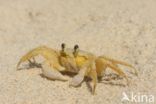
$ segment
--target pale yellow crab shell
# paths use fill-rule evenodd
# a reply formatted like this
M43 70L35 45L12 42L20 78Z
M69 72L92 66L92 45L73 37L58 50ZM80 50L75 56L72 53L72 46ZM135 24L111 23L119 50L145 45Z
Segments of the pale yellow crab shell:
M82 67L86 65L88 61L90 64L90 61L94 61L95 60L95 56L91 53L85 51L79 50L79 51L76 57L75 58L75 59L77 66L81 68Z

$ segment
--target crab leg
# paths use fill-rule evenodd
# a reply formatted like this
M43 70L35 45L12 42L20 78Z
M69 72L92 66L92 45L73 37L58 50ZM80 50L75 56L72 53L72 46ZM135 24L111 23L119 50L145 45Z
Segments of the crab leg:
M68 78L64 76L56 69L55 70L52 66L51 67L49 63L48 65L48 62L44 62L42 65L42 72L44 76L50 79L55 80L67 81L68 79Z
M124 77L127 81L127 84L129 84L128 78L127 77L125 73L120 69L116 63L109 60L104 59L106 58L101 57L99 58L97 58L96 61L96 69L99 77L100 75L101 77L101 74L104 69L105 71L107 67L109 67L119 74L120 75ZM102 70L102 69L103 69L103 70Z
M127 83L127 85L129 85L129 81L125 73L119 68L118 67L118 66L111 64L107 64L108 66L109 67L118 73L118 74L122 76L126 79Z
M96 87L97 81L97 74L96 69L91 69L89 75L93 82L92 93L94 96Z
M21 58L17 65L17 70L19 66L22 62L24 62L28 60L30 62L31 62L30 59L42 53L41 50L42 50L46 47L41 46L43 47L39 47L32 50L25 55Z
M53 68L54 67L60 71L65 70L65 68L61 66L60 66L58 58L58 53L54 50L45 46L41 46L41 47L36 48L32 50L25 55L21 58L17 65L17 70L19 66L22 62L29 61L30 61L30 59L35 57L36 56L40 55L44 57L46 60L47 61L48 61L53 64Z
M135 75L138 75L137 70L135 69L136 68L131 65L125 62L120 61L109 58L105 56L101 56L98 58L102 58L111 62L115 64L114 65L116 64L117 67L117 64L123 65L131 68L134 70Z
M107 67L107 66L104 61L103 58L98 58L95 60L96 66L96 68L97 76L101 78L102 76L103 78L103 73L104 73Z

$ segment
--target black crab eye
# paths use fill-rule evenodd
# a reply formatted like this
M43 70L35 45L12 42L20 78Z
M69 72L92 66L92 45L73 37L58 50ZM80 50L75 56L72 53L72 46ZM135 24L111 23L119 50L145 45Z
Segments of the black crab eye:
M73 55L76 57L78 53L79 46L76 44L74 47Z
M74 50L76 51L79 47L77 44L74 46Z
M61 47L64 52L65 47L65 43L62 43L61 46Z

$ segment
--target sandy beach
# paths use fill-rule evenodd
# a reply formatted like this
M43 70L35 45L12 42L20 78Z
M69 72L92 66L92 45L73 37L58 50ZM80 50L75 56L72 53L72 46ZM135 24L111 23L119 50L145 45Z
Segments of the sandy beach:
M149 103L149 98L148 101L139 102L139 100L133 101L121 101L124 91L129 97L133 93L140 97L141 95L154 96L155 98L152 104L156 104L156 17L156 0L98 0L47 0L0 0L0 104L142 104ZM25 53L38 46L45 45L54 49L60 49L61 43L66 43L67 47L71 48L77 43L81 49L93 53L98 56L103 55L127 62L133 65L138 71L138 77L137 77L130 73L126 67L121 67L128 77L130 81L130 86L121 86L125 82L123 79L119 80L104 81L97 84L96 94L92 95L85 80L81 86L76 88L72 87L69 87L69 81L64 82L60 81L52 81L40 76L41 70L38 68L25 69L18 71L16 70L16 66L19 60ZM20 67L24 67L24 65Z

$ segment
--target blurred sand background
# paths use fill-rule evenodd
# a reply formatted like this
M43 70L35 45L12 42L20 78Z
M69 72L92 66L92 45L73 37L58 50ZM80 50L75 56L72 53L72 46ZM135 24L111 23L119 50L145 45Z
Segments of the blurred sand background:
M134 93L149 94L156 95L156 10L156 0L81 0L0 0L0 104L121 104L122 92L124 91L128 93L133 91ZM34 68L33 69L17 71L16 66L21 56L30 50L41 45L45 45L55 49L59 49L62 42L66 43L68 47L72 47L76 44L78 44L82 50L86 50L98 55L103 55L128 62L134 65L138 69L139 77L136 77L128 73L127 73L130 77L131 85L128 87L119 86L114 80L114 84L104 83L98 83L95 96L91 95L86 83L83 82L82 86L77 88L69 87L69 82L53 81L40 77L41 70ZM131 101L124 104L133 104ZM125 66L122 70L126 70ZM121 82L125 82L122 79Z

